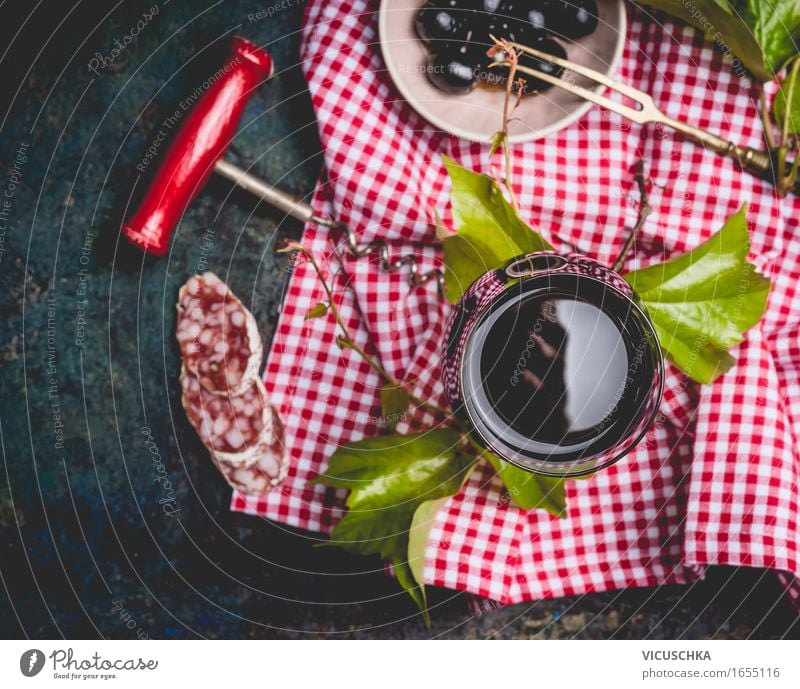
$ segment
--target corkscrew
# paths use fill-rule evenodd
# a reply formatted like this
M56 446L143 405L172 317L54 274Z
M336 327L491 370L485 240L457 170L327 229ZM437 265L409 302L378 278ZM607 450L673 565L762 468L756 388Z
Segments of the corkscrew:
M163 159L137 211L123 224L123 233L131 243L147 253L162 257L167 253L171 234L184 212L213 172L268 204L300 221L330 228L344 239L346 253L355 259L378 253L382 270L393 271L408 267L410 286L415 287L435 279L441 295L445 286L442 270L434 269L421 274L416 256L408 255L393 259L388 244L382 240L375 240L365 245L359 244L355 231L346 224L316 212L313 207L222 158L234 138L249 95L274 72L271 56L254 44L238 36L233 38L230 56L223 66L208 82L208 87L189 112Z

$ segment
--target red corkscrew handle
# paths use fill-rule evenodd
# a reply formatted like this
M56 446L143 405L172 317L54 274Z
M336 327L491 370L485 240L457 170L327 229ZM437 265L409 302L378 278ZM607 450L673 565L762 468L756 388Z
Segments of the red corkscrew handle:
M167 253L171 232L188 206L212 173L215 163L226 151L234 137L248 98L255 87L272 75L273 65L269 54L245 39L235 36L232 42L231 53L225 64L203 84L204 91L192 108L190 95L181 104L181 111L186 107L188 114L164 158L137 212L124 223L123 232L129 241L146 252L160 256Z

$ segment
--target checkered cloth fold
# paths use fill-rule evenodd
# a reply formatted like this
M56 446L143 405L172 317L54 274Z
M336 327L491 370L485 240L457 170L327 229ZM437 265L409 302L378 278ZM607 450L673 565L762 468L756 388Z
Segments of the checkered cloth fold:
M579 121L543 140L514 146L514 172L522 214L560 250L575 249L602 262L612 262L637 214L631 166L642 157L653 180L650 202L654 209L628 268L645 266L701 244L747 201L753 240L752 261L774 283L766 316L733 351L738 365L712 386L697 386L670 366L661 413L645 442L618 464L585 481L568 483L569 518L558 520L541 511L523 512L503 499L502 485L489 469L474 472L459 495L447 501L439 513L427 544L425 581L507 602L695 580L711 564L775 568L788 586L800 571L800 443L800 199L776 199L771 188L715 155L658 127L633 125L600 108L593 108ZM474 170L490 171L488 148L438 132L401 99L386 72L377 41L377 0L314 0L306 10L302 58L325 152L326 181L315 193L316 206L357 228L360 240L387 239L395 256L415 253L425 270L441 264L428 211L433 206L448 215L448 185L442 154ZM234 494L232 508L314 531L328 532L342 515L344 494L306 481L323 470L337 445L380 433L379 378L352 350L339 350L332 318L303 319L308 309L325 296L310 266L300 263L293 273L265 373L267 387L284 417L292 468L283 487L260 499ZM754 90L692 27L629 6L629 27L618 79L650 93L663 111L750 146L763 146ZM382 272L374 259L324 263L336 287L342 316L357 341L422 397L441 399L440 352L444 324L450 307L438 298L434 284L410 289L403 274ZM318 255L327 256L332 248L328 231L308 227L302 242Z

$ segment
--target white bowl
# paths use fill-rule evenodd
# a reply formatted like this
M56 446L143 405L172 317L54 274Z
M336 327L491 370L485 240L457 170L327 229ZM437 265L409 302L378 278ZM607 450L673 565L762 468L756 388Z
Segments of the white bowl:
M388 70L397 88L408 103L422 116L439 129L470 140L485 143L501 128L504 94L503 89L479 86L467 95L452 95L444 93L431 84L425 73L429 51L415 33L415 16L425 0L381 0L379 21L380 43ZM581 117L593 104L556 86L543 92L524 97L509 127L509 137L512 142L531 141L560 130ZM596 31L576 41L560 41L566 50L568 59L608 75L615 73L623 51L627 24L623 0L597 0L599 19ZM575 75L574 83L589 87L594 84L589 79Z

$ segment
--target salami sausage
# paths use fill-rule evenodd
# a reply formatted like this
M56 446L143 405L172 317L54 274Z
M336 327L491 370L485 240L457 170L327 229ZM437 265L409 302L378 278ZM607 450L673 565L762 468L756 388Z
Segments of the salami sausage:
M247 495L260 496L266 493L284 480L288 472L289 464L285 451L283 441L283 427L277 414L274 412L272 441L263 441L254 447L252 454L256 459L251 463L245 465L232 463L217 457L216 461L218 468L232 488Z
M188 418L220 471L233 488L248 495L263 495L283 480L288 470L288 458L284 448L283 425L276 410L268 402L266 390L260 379L252 381L250 387L238 395L223 395L208 392L185 367L181 373L182 403Z
M180 376L182 404L190 422L209 451L216 466L231 487L245 494L255 496L263 495L282 481L288 472L288 457L285 451L283 425L276 410L271 406L263 383L258 375L262 346L253 318L224 283L211 272L190 278L179 293L177 335L184 361Z
M226 395L210 393L201 386L196 376L184 369L181 374L182 396L183 405L190 420L204 444L215 453L238 455L257 444L263 433L271 432L272 413L267 401L263 385L257 385L255 381L244 391L236 395Z
M237 394L249 387L252 381L257 379L262 357L262 347L254 317L214 273L207 272L202 275L191 277L180 290L177 308L178 313L176 334L185 366L208 392L223 394Z

